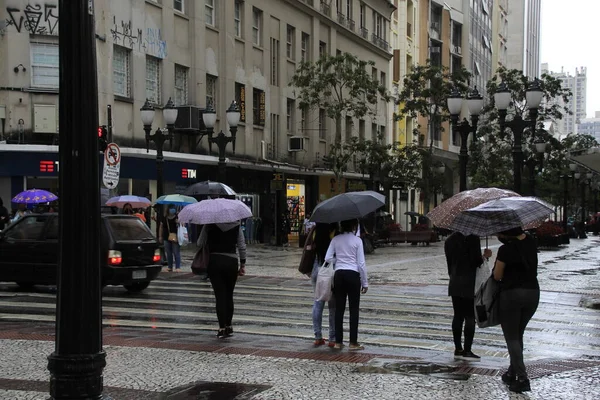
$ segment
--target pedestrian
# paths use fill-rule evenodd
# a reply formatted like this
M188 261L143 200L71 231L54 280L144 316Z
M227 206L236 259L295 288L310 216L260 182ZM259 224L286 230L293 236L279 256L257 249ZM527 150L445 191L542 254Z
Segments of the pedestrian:
M280 221L281 227L280 231L281 233L281 238L282 246L285 247L289 247L289 240L288 236L291 232L291 226L289 217L287 213L281 213Z
M502 381L509 385L510 391L519 393L530 390L530 384L523 358L524 345L523 340L524 332L529 321L535 313L539 304L540 290L537 278L537 268L538 264L537 247L534 239L520 228L516 228L498 233L498 238L503 244L498 251L493 273L496 280L501 282L501 288L499 298L500 321L510 358L510 365L508 369L502 376Z
M444 247L449 277L448 295L451 296L454 314L452 322L452 329L455 348L454 358L458 360L473 361L480 361L480 357L472 352L472 346L475 330L474 298L477 269L481 267L485 258L489 258L492 254L490 249L485 249L482 255L479 237L472 235L466 236L458 232L454 232L446 239ZM462 343L463 326L464 324L464 347Z
M140 209L136 209L132 215L137 217L141 219L144 223L146 222L146 218L144 214L144 209L142 208Z
M314 289L316 285L317 276L320 266L325 262L326 254L332 239L336 235L337 224L317 223L314 230L314 238L312 244L315 250L315 259L311 275L311 279ZM320 346L325 344L325 340L322 335L322 320L325 301L319 300L314 300L312 311L313 329L315 337L314 346ZM328 333L329 338L328 347L334 347L336 338L335 333L335 299L332 295L331 300L327 301L328 309L329 328Z
M167 211L166 215L162 216L160 221L159 236L159 242L163 242L166 255L168 267L167 272L173 272L173 265L175 262L175 271L180 273L181 261L180 246L178 242L177 233L177 229L179 225L177 211L176 207L172 204L167 205Z
M2 198L0 198L0 231L4 230L5 227L10 223L10 219L8 211L6 207L4 207Z
M368 291L368 284L364 253L362 240L355 235L358 223L356 219L342 221L340 225L341 233L332 239L325 257L326 262L335 262L335 269L333 289L336 309L335 314L335 333L336 339L335 348L340 350L343 346L343 322L346 305L346 300L348 300L350 319L349 328L349 350L361 350L365 349L357 342L358 332L360 295Z
M21 203L21 204L18 205L18 208L15 213L11 221L13 223L17 221L24 216L30 214L30 212L26 207L26 205Z
M225 224L208 224L203 226L197 242L198 247L208 246L209 255L208 274L214 293L216 302L216 311L219 327L216 338L223 339L233 335L232 321L234 310L233 292L237 281L237 276L245 276L246 252L246 246L243 233L239 221ZM238 266L238 255L239 257L239 269Z
M123 207L122 212L124 214L131 215L135 214L134 213L131 203L125 203Z

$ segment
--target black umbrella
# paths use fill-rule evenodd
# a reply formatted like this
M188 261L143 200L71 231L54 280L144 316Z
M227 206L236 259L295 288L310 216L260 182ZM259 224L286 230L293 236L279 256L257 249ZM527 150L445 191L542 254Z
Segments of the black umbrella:
M200 196L223 195L235 195L236 193L232 188L225 184L220 182L210 181L206 181L202 182L199 182L190 186L185 190L184 194L190 196Z
M335 196L318 204L313 211L310 221L315 222L331 223L351 219L361 218L370 213L385 205L385 196L372 191L363 191L361 192L355 192L343 193Z

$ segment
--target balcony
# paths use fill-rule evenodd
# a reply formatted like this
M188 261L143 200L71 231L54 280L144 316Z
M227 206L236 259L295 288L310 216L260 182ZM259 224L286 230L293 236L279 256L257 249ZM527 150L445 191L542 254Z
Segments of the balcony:
M368 40L368 29L364 27L361 27L360 30L360 36L367 40Z
M320 5L320 9L323 14L329 17L331 17L331 6L323 1L321 1Z
M390 46L388 42L382 38L373 33L371 37L371 41L377 46L389 52L390 50Z
M355 21L351 19L347 19L347 28L352 31L354 32L355 30Z
M346 16L342 13L338 12L337 15L337 20L340 25L345 26L346 26Z
M312 7L313 5L314 7L314 0L300 0L303 2L307 4Z

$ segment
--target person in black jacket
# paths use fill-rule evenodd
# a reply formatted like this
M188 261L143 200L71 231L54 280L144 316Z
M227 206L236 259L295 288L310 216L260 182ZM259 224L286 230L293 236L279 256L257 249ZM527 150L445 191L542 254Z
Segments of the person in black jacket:
M476 272L483 262L483 257L488 258L492 255L491 250L485 249L482 255L479 237L471 235L465 236L458 232L454 232L446 239L444 248L448 269L449 278L448 293L452 298L454 313L452 324L453 337L455 346L454 358L469 361L479 361L480 357L473 353L471 349L475 331L474 296L475 288ZM462 338L463 324L464 326L464 348L462 344Z
M0 231L1 231L10 223L10 219L8 211L6 207L4 207L2 198L0 198Z
M246 253L245 239L239 221L233 223L204 225L197 242L198 247L208 246L209 255L208 274L214 292L216 303L216 310L219 326L217 337L222 339L233 335L232 321L234 310L233 293L237 281L237 277L245 275ZM238 267L238 256L236 249L239 253L239 270Z

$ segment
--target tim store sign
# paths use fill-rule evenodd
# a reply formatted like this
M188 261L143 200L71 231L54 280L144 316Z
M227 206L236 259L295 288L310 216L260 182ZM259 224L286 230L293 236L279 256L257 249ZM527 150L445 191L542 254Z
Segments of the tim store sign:
M46 173L52 173L59 172L59 161L47 160L40 160L39 163L39 172ZM190 169L183 168L181 171L181 178L186 179L197 179L197 173L196 169Z

